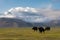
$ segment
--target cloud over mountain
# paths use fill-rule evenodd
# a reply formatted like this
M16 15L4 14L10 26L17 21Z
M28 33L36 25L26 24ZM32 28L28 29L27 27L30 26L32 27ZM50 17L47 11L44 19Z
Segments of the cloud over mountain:
M59 19L60 21L60 10L58 10L52 9L52 5L50 3L47 8L38 8L40 9L35 8L25 7L26 8L22 7L18 7L9 9L8 11L4 13L5 14L0 16L0 17L4 17L17 18L21 19L28 22L44 22L52 20L56 20Z

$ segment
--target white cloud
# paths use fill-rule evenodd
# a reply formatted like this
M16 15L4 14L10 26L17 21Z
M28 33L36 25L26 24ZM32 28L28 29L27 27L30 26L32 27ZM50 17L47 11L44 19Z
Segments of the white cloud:
M0 18L15 18L15 16L11 15L1 15Z
M51 10L47 10L43 11L42 9L41 13L45 16L52 19L56 19L56 18L60 17L60 10L56 10L50 9Z
M38 18L38 17L32 21L37 22L44 22L48 19L46 17L42 18Z
M28 7L25 8L21 7L15 7L17 8L12 8L9 10L7 11L12 12L37 12L37 9Z
M50 4L47 8L43 9L41 9L39 10L42 15L45 15L43 16L50 18L48 19L56 20L58 18L59 20L60 14L60 10L56 10L52 9L52 5Z
M42 8L38 9L34 8L26 7L25 8L21 7L12 8L6 12L5 12L3 16L5 17L7 17L16 18L16 17L26 21L33 22L44 22L48 20L55 20L59 19L60 21L60 10L56 10L52 9L52 5L50 3L47 8ZM0 17L2 17L1 15ZM6 16L4 16L4 15L5 15Z
M8 12L6 12L2 15L0 15L0 18L16 18L16 16Z

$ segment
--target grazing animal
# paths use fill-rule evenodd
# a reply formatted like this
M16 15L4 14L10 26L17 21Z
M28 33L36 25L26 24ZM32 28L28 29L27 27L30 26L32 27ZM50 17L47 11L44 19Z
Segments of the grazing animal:
M40 27L38 28L40 33L44 32L45 31L43 27Z
M39 29L36 27L31 28L35 31L37 31Z
M50 31L50 27L46 27L45 30Z

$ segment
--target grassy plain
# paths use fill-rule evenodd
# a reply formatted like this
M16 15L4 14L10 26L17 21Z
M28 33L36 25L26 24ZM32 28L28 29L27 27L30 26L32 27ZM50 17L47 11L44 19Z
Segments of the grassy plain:
M46 33L39 33L39 31L35 32L30 28L26 27L27 28L0 28L0 40L60 40L60 28L51 28L51 30L49 31L44 32Z

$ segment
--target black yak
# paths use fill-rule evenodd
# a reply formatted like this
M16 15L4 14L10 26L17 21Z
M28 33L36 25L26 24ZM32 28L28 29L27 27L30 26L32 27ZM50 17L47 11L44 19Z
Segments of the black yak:
M36 27L31 28L35 31L37 31L39 29Z
M40 31L41 33L45 31L46 30L42 27L37 28L39 29L39 33Z
M46 27L45 30L50 31L50 27Z

